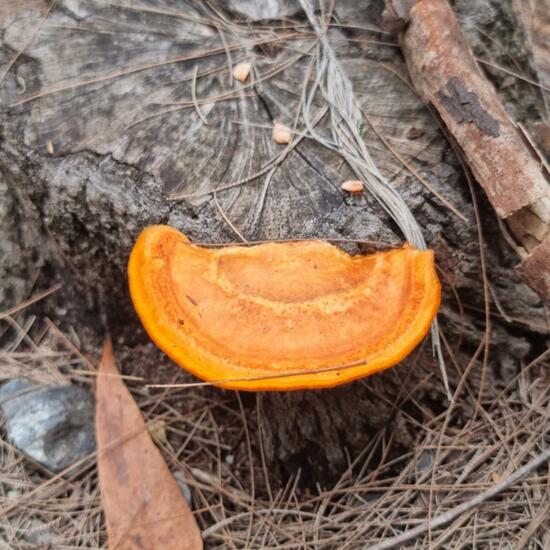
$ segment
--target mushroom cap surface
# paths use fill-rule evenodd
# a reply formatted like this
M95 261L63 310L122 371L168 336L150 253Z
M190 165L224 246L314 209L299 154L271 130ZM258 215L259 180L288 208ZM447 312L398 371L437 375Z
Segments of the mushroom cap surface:
M146 228L139 237L131 253L128 270L131 297L135 308L149 336L175 362L198 377L222 387L243 390L291 390L330 387L364 377L397 364L408 355L427 333L440 303L440 284L436 274L433 251L419 251L408 246L365 256L351 256L327 242L315 240L217 248L205 248L194 245L181 233L172 227L159 225Z

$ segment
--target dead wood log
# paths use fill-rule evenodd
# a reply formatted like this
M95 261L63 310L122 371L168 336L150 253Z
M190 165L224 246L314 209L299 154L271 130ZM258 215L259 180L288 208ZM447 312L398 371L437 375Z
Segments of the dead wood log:
M538 79L542 87L542 94L546 108L546 120L550 120L550 0L537 0L533 2L527 2L519 0L514 0L513 5L515 10L519 15L521 19L532 51L533 59Z
M149 383L185 382L183 371L155 352L133 313L127 291L126 264L130 248L143 226L165 222L187 233L194 241L220 243L238 239L220 212L249 240L325 237L400 243L400 236L381 207L368 194L348 197L339 189L342 182L355 177L339 156L304 138L270 177L253 177L285 148L270 139L274 119L291 126L300 101L300 90L310 62L306 54L314 39L300 19L270 43L263 43L262 26L239 25L239 33L225 32L233 63L252 62L256 83L231 81L225 45L215 27L203 23L212 15L206 3L193 2L144 0L132 6L82 0L59 0L39 32L35 32L50 2L36 0L43 10L0 19L0 66L15 60L0 86L0 213L6 212L5 221L0 220L0 288L10 305L27 295L36 277L38 290L62 279L65 288L50 299L43 311L64 327L74 327L88 351L100 343L104 328L100 321L103 309L127 373L143 375ZM354 88L355 97L367 117L362 135L378 166L409 204L438 260L445 291L441 315L443 333L461 366L483 337L483 289L473 208L456 159L427 109L401 76L406 70L399 51L387 37L371 41L362 30L344 27L330 29L329 37ZM304 484L326 483L348 468L347 452L353 458L377 437L396 453L412 446L419 422L440 413L446 400L428 344L421 354L412 356L407 364L361 381L330 390L259 395L265 457L274 481L301 470ZM546 335L544 311L534 293L509 274L514 255L507 249L489 209L482 205L486 233L494 244L487 252L491 287L509 322L496 315L491 339L493 350L490 377L508 379L537 342L531 331ZM365 28L378 21L380 2L337 1L334 19ZM247 415L253 422L257 415L254 396L242 396ZM452 387L462 372L449 365ZM444 197L463 217L455 215L436 195ZM232 188L219 189L244 178L251 180ZM169 200L172 194L188 196L180 202ZM219 3L229 22L236 17ZM221 390L212 388L213 399L221 399ZM319 130L327 133L326 121L320 122ZM201 121L196 104L208 123Z
M450 132L459 144L472 171L487 195L498 216L505 221L512 236L517 242L516 248L522 260L517 270L525 281L546 301L550 300L550 271L546 254L550 247L550 185L544 164L526 141L523 134L510 118L501 104L493 87L477 66L450 6L446 0L421 0L413 5L408 13L408 23L401 35L401 44L413 84L422 98L435 107ZM393 12L400 17L406 17L402 9L393 7ZM391 14L393 2L386 11Z

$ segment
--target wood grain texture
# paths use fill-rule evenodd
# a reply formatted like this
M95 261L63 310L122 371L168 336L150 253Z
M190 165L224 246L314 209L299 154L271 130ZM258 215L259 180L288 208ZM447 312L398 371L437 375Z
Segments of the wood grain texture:
M217 9L239 32L223 31L226 44L241 46L230 51L232 64L250 60L254 69L244 85L232 79L222 38L202 17L213 18L205 3L164 0L109 2L102 0L60 0L42 28L0 85L0 167L7 222L0 245L0 282L8 306L27 296L36 279L18 271L17 266L41 267L36 285L42 289L62 279L65 287L55 298L63 326L72 325L90 350L104 334L101 312L105 311L110 330L125 349L125 368L153 383L190 382L176 365L146 350L147 337L133 311L127 288L126 268L130 250L141 230L151 224L171 224L197 242L233 242L239 239L222 216L212 195L201 193L252 175L286 147L270 140L273 120L292 126L310 59L300 56L312 43L299 10L287 11L291 3L273 1L275 20L255 22L261 15L243 0L214 2ZM334 21L346 25L330 27L329 36L366 118L361 133L380 170L398 189L420 223L429 246L435 249L443 287L441 319L444 333L458 357L473 353L482 335L483 288L472 203L459 163L424 103L411 88L400 50L390 36L351 27L371 28L381 23L381 1L337 0ZM437 413L445 398L429 346L411 363L333 390L300 392L263 398L267 461L275 479L300 470L313 483L336 477L348 466L346 452L353 456L389 425L399 425L403 407L417 410L406 395L414 389L414 401ZM344 181L356 178L340 157L305 138L287 156L268 182L267 175L216 194L227 219L249 240L312 238L360 239L399 245L402 238L381 207L367 194L351 196L339 188ZM537 295L510 273L516 258L500 234L494 214L483 198L480 203L485 231L492 243L487 249L491 287L507 315L530 322L539 335L545 333L545 316ZM489 376L511 373L531 347L527 325L495 318L492 335L494 363ZM35 27L8 23L1 37L6 58L15 54ZM408 449L415 435L396 428L394 442L396 452ZM437 191L467 219L466 223L447 209L425 184ZM373 245L338 243L350 254L374 250ZM255 45L267 23L280 28L266 37L278 40ZM201 121L191 99L196 68L195 95L208 126ZM176 202L169 199L173 191L196 196ZM219 94L235 94L236 100L211 100ZM132 124L169 108L175 110ZM450 367L451 383L461 376ZM323 119L318 130L329 132ZM50 300L46 315L55 311ZM514 41L514 52L523 45Z
M105 343L98 377L96 403L96 431L98 450L98 468L102 500L106 517L109 545L109 549L128 550L202 550L203 546L200 532L187 503L159 451L153 442L137 405L120 377L114 358L111 342L108 338Z

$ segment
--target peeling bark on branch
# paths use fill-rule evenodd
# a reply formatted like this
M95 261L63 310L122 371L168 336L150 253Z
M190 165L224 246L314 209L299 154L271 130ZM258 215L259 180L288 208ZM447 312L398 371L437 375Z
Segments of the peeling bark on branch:
M453 12L446 0L421 0L410 9L408 25L401 35L401 44L414 86L423 99L435 107L447 127L462 149L465 157L477 180L485 191L498 216L506 221L513 236L518 242L522 262L517 270L544 300L550 300L550 285L540 281L550 279L550 274L543 251L550 249L550 185L544 165L523 138L522 134L503 108L491 84L479 70L463 36Z

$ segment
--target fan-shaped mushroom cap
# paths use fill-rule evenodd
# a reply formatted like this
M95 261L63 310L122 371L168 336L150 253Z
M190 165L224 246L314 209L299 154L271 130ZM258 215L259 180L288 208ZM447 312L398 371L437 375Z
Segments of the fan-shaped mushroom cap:
M135 308L146 330L157 345L178 364L198 377L226 388L246 390L286 390L335 386L393 366L409 354L427 332L440 304L440 285L435 271L433 251L417 251L409 247L363 256L351 256L327 242L313 241L262 244L250 247L236 246L214 249L195 246L181 233L169 226L151 226L142 232L131 254L129 265L130 291Z

